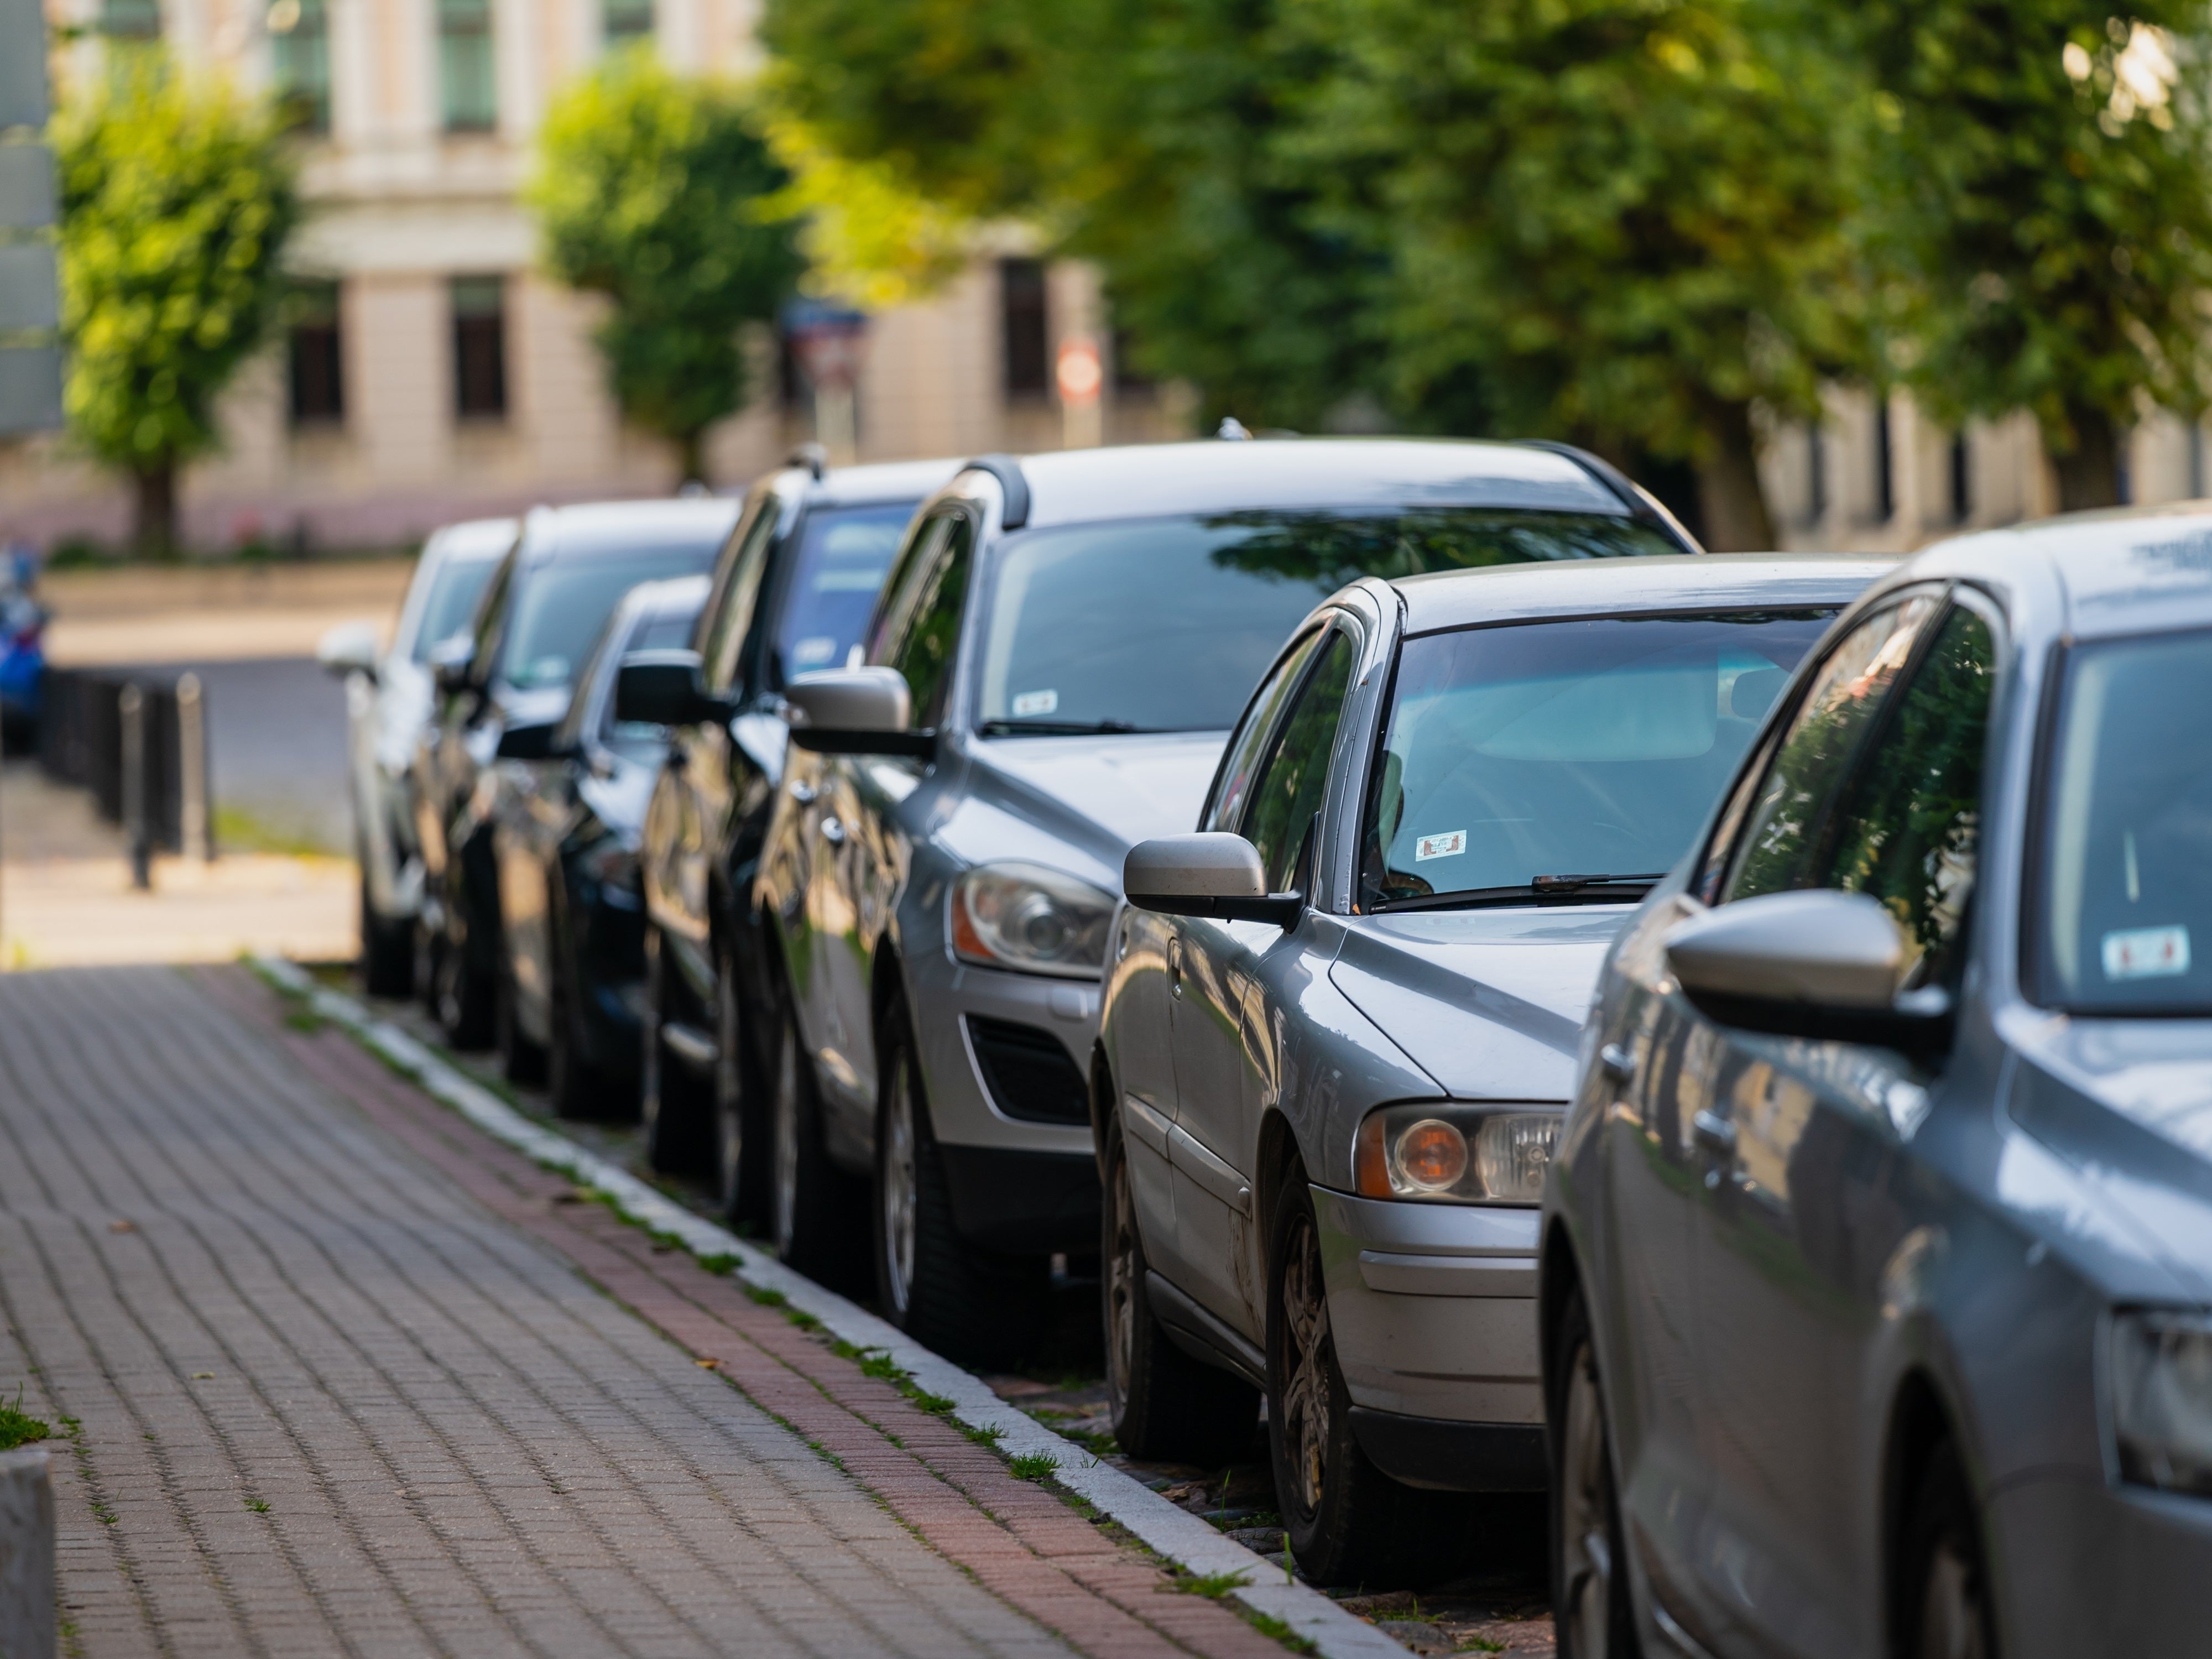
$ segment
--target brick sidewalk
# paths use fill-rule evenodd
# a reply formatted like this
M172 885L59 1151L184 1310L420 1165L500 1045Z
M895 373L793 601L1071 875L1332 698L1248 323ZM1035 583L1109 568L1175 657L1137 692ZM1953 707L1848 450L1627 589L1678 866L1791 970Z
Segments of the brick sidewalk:
M667 1252L390 1076L337 1032L288 1030L276 1000L238 969L131 969L0 975L0 1389L26 1379L25 1409L82 1425L59 1459L64 1612L76 1653L905 1654L1279 1655L1282 1650L1214 1601L1164 1592L1164 1574L936 1417L680 1254Z

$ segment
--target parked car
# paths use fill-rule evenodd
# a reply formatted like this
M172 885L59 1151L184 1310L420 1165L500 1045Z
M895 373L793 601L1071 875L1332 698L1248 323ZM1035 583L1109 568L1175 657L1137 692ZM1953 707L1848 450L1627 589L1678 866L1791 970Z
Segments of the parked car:
M2069 520L1950 541L1920 555L1849 611L1808 658L1683 862L1649 897L1608 957L1545 1203L1542 1317L1555 1467L1555 1589L1562 1654L1698 1650L1721 1656L2193 1654L2203 1650L2203 1589L2212 1563L2212 520L2200 507Z
M348 716L348 769L361 878L360 929L364 985L374 995L405 996L412 988L416 921L420 909L423 879L412 791L416 744L430 724L434 697L429 660L435 647L465 633L478 600L499 559L513 546L520 526L512 519L492 519L447 526L428 537L418 556L390 647L381 647L378 624L366 621L341 624L323 636L317 655L324 669L345 679Z
M1481 1493L1541 1491L1546 1470L1534 1303L1540 1179L1571 1082L1577 1036L1603 952L1635 902L1680 855L1791 668L1886 561L1708 557L1499 568L1351 585L1310 614L1258 684L1191 832L1141 842L1127 854L1091 1092L1105 1203L1103 1290L1110 1405L1117 1442L1133 1455L1218 1463L1251 1437L1262 1393L1288 1545L1311 1579L1421 1583L1464 1566Z
M674 666L673 744L647 811L641 858L647 915L642 1102L648 1158L659 1169L709 1173L732 1221L765 1218L765 1158L744 1158L746 1146L765 1146L762 1057L739 1010L762 1005L769 982L752 892L757 860L786 755L782 691L792 675L845 663L860 639L901 538L921 499L952 476L953 462L924 461L825 469L817 453L803 450L748 493L738 530L725 548L690 654L665 660Z
M665 728L617 719L613 696L619 665L631 653L685 647L691 641L710 583L705 574L641 584L623 596L580 672L566 715L548 732L542 759L502 759L492 820L493 859L498 872L501 964L495 996L496 1042L511 1080L546 1083L556 1110L565 1116L620 1115L635 1108L645 970L645 915L638 857L647 805L669 744Z
M786 690L798 723L757 884L778 979L755 1025L769 1036L774 1238L789 1260L830 1256L846 1240L870 1240L884 1315L939 1350L991 1362L1033 1340L1051 1254L1097 1249L1098 1193L1085 1078L1123 854L1139 839L1190 823L1248 690L1314 602L1361 571L1680 551L1688 539L1638 492L1595 462L1528 447L1340 441L1107 449L976 462L925 505L902 545L858 668L800 676Z
M547 735L569 708L574 676L623 593L640 582L703 573L711 566L735 524L738 503L702 497L536 508L525 518L517 540L489 580L465 638L432 652L438 699L437 722L417 745L416 821L427 875L421 920L426 999L456 1046L480 1048L494 1038L501 917L489 831L499 780L491 767L503 749L516 759L542 755Z

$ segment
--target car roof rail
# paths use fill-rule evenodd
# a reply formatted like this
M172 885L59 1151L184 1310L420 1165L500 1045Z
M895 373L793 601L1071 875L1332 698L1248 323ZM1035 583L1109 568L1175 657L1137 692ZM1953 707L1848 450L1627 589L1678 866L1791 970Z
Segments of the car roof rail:
M806 442L795 447L787 457L787 467L805 469L817 483L823 478L829 459L826 447L817 442Z
M1571 461L1611 492L1626 506L1632 518L1657 528L1690 553L1702 554L1706 550L1671 512L1603 459L1583 448L1562 441L1545 440L1521 440L1520 446L1550 452Z
M1001 525L1005 530L1020 529L1026 524L1030 505L1030 490L1018 459L1007 453L992 453L972 459L964 463L961 471L982 471L995 478L1001 487L1003 501Z

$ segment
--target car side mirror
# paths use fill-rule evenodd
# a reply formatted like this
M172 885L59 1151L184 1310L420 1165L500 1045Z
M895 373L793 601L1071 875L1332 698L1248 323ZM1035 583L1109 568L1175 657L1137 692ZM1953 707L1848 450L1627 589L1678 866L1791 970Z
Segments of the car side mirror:
M1691 1004L1718 1024L1778 1035L1865 1043L1923 1055L1947 1048L1955 1022L1952 998L1939 988L1899 990L1911 958L1906 941L1887 908L1866 894L1824 889L1772 894L1723 905L1678 923L1663 941L1669 968Z
M530 762L549 761L562 758L569 751L557 741L558 721L505 727L501 732L495 750L498 759Z
M343 623L329 629L322 637L316 650L317 662L325 672L341 677L360 672L374 682L377 678L380 652L376 624L364 620Z
M465 635L458 635L439 642L428 653L428 662L434 687L442 694L453 696L471 689L471 677L475 649L473 638Z
M869 666L805 673L788 683L784 692L793 745L822 753L896 755L933 760L936 750L935 732L911 730L911 693L902 674L888 667Z
M700 655L688 649L668 648L634 652L625 656L618 669L615 693L615 716L618 721L674 727L726 720L735 711L732 700L708 691L702 680Z
M1125 857L1123 886L1131 904L1161 914L1262 921L1289 929L1302 915L1306 904L1302 893L1269 894L1259 849L1243 836L1225 832L1207 832L1156 838L1136 844Z

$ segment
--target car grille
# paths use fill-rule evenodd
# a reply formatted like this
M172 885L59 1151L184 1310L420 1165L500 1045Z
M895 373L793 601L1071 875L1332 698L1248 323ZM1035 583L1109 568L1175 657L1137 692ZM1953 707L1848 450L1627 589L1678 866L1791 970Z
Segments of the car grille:
M1087 1088L1082 1074L1059 1041L1043 1030L1018 1023L969 1014L966 1020L973 1049L993 1103L1006 1117L1030 1121L1082 1124L1089 1121Z

